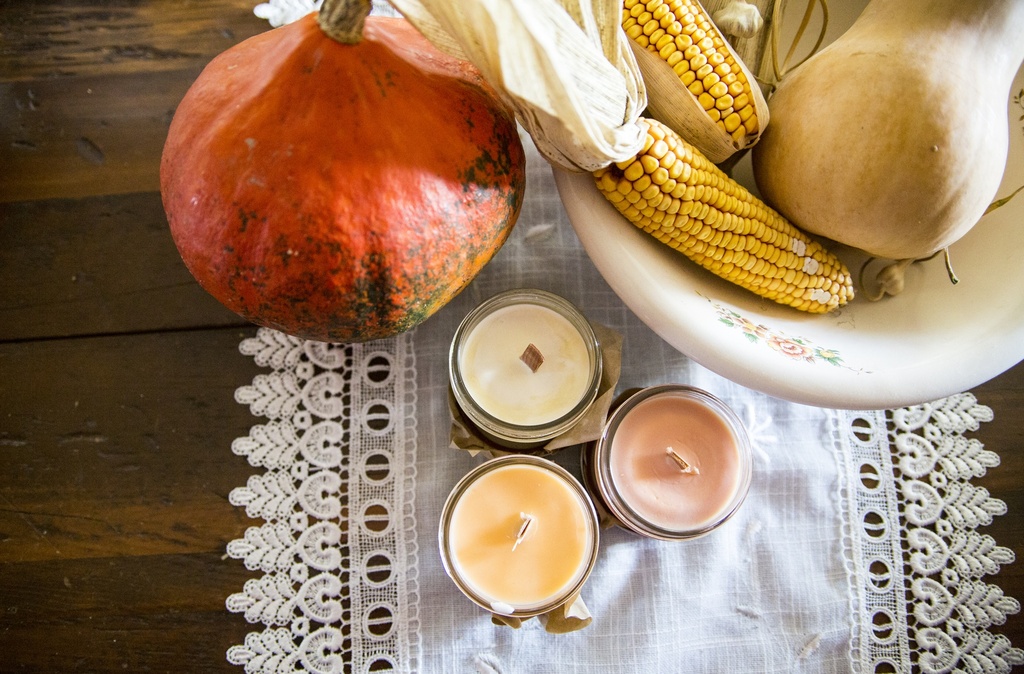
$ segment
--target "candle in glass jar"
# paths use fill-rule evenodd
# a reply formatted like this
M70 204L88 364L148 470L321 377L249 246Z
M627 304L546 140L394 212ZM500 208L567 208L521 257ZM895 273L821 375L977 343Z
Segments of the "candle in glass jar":
M669 539L695 537L708 532L724 522L741 504L749 487L751 464L748 438L736 415L718 399L705 392L682 386L665 386L646 389L627 400L612 416L592 460L598 465L587 468L595 471L603 499L611 505L610 509L627 527L651 536Z
M552 609L577 591L589 573L596 555L598 530L595 511L582 487L563 469L548 461L534 457L518 456L491 460L472 473L453 491L442 517L440 537L443 558L449 573L464 592L482 606L502 615L528 615Z
M590 383L591 367L587 344L580 332L564 317L550 308L535 304L516 304L499 308L485 317L467 334L461 353L460 366L468 393L484 411L508 423L527 426L547 423L568 413L584 398ZM528 353L534 354L532 362L529 356L523 357Z
M521 289L502 293L488 300L467 315L455 333L449 357L449 372L454 398L464 416L490 439L500 445L523 449L541 445L572 427L587 411L597 396L602 374L602 360L599 342L591 325L575 307L563 298L541 290Z

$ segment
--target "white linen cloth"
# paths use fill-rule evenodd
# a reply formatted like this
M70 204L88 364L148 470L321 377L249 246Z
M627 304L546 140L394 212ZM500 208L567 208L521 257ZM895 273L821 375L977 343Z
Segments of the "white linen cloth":
M645 327L607 286L583 250L558 199L549 167L525 137L528 153L526 200L518 224L502 250L463 293L412 333L370 344L342 347L313 344L264 330L241 348L271 370L235 395L261 419L233 448L263 470L232 494L232 502L265 521L228 546L229 555L264 573L227 600L228 608L265 627L228 652L228 659L251 672L365 672L378 667L426 673L643 672L871 672L886 662L895 672L1002 672L1024 661L1024 653L986 631L1021 606L981 579L1013 560L1013 553L975 530L1006 508L969 482L999 461L968 435L992 414L969 395L896 413L828 410L793 404L736 385L689 360ZM753 481L747 500L735 517L707 537L690 542L656 542L617 528L603 530L598 563L582 594L595 622L574 634L552 635L533 619L517 630L492 624L488 615L463 597L442 569L436 536L442 503L459 478L483 459L449 447L447 353L458 322L480 301L515 286L543 288L571 300L587 317L624 335L620 389L675 381L703 388L732 405L749 429L754 445ZM578 474L578 452L567 448L553 458ZM383 456L385 479L372 472L382 470L368 455ZM351 428L346 440L331 423Z

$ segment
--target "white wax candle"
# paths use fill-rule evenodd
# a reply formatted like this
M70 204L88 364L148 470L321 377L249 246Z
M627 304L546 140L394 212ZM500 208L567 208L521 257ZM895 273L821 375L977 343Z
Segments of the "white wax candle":
M497 613L511 614L515 611L537 609L565 598L580 582L589 569L596 544L593 512L579 491L563 476L542 466L525 463L510 462L480 474L458 497L452 508L447 531L448 549L453 569L460 580Z
M525 303L505 306L484 317L466 336L460 353L459 366L468 393L480 408L503 422L516 425L531 426L549 423L569 413L587 394L591 379L592 368L586 342L575 326L558 312L540 305ZM521 358L532 343L544 359L535 371Z

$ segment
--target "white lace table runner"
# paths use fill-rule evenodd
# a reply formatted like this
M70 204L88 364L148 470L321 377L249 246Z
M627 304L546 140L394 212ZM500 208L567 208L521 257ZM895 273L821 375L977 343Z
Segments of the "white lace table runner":
M431 671L421 669L420 615L443 612L440 606L420 607L415 500L416 487L416 371L410 335L364 345L330 345L300 340L261 328L256 337L243 340L239 349L270 370L236 391L236 399L265 421L234 442L232 449L261 471L230 493L230 501L263 523L228 545L228 554L261 574L227 599L227 608L264 627L227 652L227 659L253 673L307 672ZM1013 561L1013 553L976 529L1006 511L1003 503L969 481L998 465L998 457L966 434L991 418L991 411L968 393L931 404L887 412L820 411L831 416L839 490L840 530L848 572L850 619L849 671L1004 672L1024 661L1024 653L988 629L1020 609L1019 603L982 579ZM454 611L478 622L486 620L456 599ZM819 645L813 636L804 646L808 654ZM644 608L636 605L634 612L643 622ZM762 425L757 436L773 440ZM440 498L447 485L433 486Z

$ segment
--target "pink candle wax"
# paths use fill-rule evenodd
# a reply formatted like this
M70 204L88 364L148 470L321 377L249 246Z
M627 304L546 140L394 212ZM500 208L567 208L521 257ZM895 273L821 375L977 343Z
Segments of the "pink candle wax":
M628 402L613 421L610 436L605 438L607 453L607 476L619 501L638 518L658 529L677 534L698 535L718 525L735 510L744 497L749 481L750 460L745 431L726 406L708 394L684 387L655 387L659 392L646 391L638 401Z

